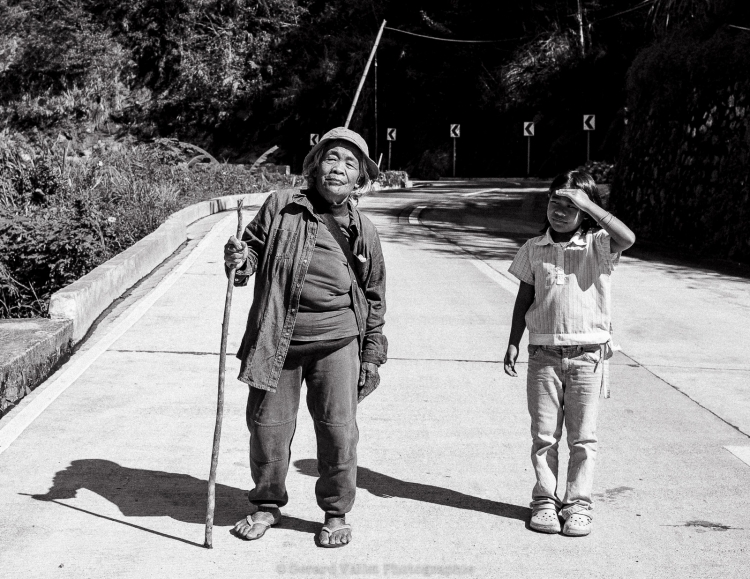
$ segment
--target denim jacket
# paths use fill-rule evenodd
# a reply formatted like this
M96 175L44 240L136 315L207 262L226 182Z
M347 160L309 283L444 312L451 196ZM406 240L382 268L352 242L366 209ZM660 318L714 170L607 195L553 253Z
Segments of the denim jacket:
M236 273L235 286L246 286L249 276L255 273L254 297L243 338L237 356L241 361L239 380L259 389L275 392L292 336L301 291L316 242L318 228L326 225L315 213L305 191L295 189L279 190L269 196L254 219L244 230L242 238L248 245L248 260ZM352 281L352 301L358 328L361 360L379 365L385 363L387 356L387 341L382 332L385 310L385 267L378 233L373 224L350 203L351 228L353 237L352 248L354 255L361 256L360 278L365 289L360 288L350 266L348 268Z

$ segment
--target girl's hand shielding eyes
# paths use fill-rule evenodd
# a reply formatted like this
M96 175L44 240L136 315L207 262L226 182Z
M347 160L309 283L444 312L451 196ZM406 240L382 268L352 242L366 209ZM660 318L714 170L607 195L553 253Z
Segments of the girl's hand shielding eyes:
M577 208L583 211L588 212L593 203L586 194L580 189L557 189L554 193L559 196L565 197L571 200Z

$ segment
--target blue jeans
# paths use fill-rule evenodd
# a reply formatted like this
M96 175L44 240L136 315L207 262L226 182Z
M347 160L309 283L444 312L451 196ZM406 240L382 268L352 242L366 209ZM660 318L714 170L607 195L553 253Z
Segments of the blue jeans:
M528 407L531 419L532 451L531 456L537 480L532 493L532 507L550 504L562 509L562 514L565 518L572 513L593 508L592 499L593 475L597 449L596 425L603 370L602 349L599 344L578 346L543 346L529 345L529 359L527 383ZM562 502L557 496L558 478L558 447L562 435L563 421L567 431L567 440L570 454L565 492Z
M285 482L290 462L290 448L296 427L302 382L307 383L307 405L313 419L317 442L318 478L315 489L318 506L329 515L339 517L350 511L354 503L356 486L358 428L356 423L357 387L360 365L358 340L353 336L342 348L342 340L306 343L290 349L283 366L276 393L250 387L246 413L247 424L250 431L250 467L255 487L248 495L250 502L260 508L281 507L287 504L288 498Z

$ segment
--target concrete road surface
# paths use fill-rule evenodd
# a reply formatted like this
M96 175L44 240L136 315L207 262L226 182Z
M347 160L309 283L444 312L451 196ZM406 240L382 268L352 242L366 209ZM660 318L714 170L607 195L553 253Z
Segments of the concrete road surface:
M382 369L382 386L359 406L360 443L357 504L350 516L354 541L343 549L320 549L313 543L323 518L314 501L315 449L311 418L301 409L288 481L290 499L281 524L256 543L237 540L228 530L249 511L245 496L250 484L244 408L248 387L234 380L239 362L229 357L226 410L219 468L214 550L202 548L206 488L214 420L219 342L225 284L220 247L235 227L232 216L217 215L193 225L190 242L105 315L72 359L0 422L0 574L4 577L511 577L515 578L748 577L750 526L750 401L746 345L750 343L748 279L657 257L624 257L615 277L615 332L622 349L612 367L613 397L601 403L594 534L583 539L539 534L528 529L530 491L533 484L523 356L518 379L504 376L501 361L506 345L516 284L506 269L520 243L535 233L544 203L543 182L489 181L428 184L419 189L379 193L361 202L381 233L388 273L386 332L390 342L390 359ZM236 352L251 299L251 287L235 291L229 350Z

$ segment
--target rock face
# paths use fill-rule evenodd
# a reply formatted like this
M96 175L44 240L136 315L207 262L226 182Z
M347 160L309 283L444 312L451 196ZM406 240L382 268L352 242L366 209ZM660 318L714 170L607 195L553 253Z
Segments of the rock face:
M70 350L73 327L72 320L29 319L27 320L0 320L0 417L4 414L46 378L52 369Z
M688 47L675 42L658 44L644 52L634 64L629 74L629 110L627 128L613 184L613 199L616 212L637 232L639 238L701 254L707 254L739 261L750 261L750 178L747 170L750 159L750 82L746 71L750 69L750 37L717 33L714 37L702 43L696 41Z

